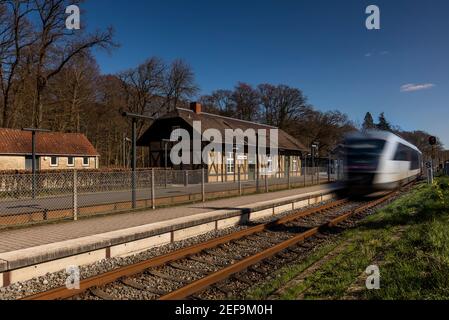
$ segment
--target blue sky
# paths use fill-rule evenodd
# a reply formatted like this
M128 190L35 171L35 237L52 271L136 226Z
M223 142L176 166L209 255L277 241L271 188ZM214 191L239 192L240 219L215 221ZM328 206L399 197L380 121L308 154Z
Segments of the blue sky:
M362 122L365 113L370 110L375 116L384 111L391 122L407 130L423 129L440 136L449 149L449 24L449 0L397 0L393 1L335 0L243 0L131 0L127 1L89 0L81 6L84 11L82 18L90 30L113 26L116 33L116 40L122 46L110 54L96 53L102 73L115 73L137 65L150 56L158 56L168 61L178 58L186 60L193 68L202 93L209 93L215 89L232 88L239 80L255 85L261 83L286 84L302 89L316 108L324 111L337 109L348 114L355 121ZM371 4L379 5L381 12L381 31L368 31L365 27L365 8ZM402 93L401 86L414 84Z

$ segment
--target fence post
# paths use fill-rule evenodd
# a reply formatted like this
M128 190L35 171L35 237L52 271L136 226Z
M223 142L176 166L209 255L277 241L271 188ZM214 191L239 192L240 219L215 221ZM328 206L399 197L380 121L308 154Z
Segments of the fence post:
M185 187L188 187L189 181L188 181L189 179L188 170L185 170Z
M168 170L169 169L165 168L165 189L167 189L168 185Z
M77 172L75 169L73 172L73 217L74 221L77 221L78 219L78 199L77 180Z
M308 186L307 185L307 168L305 165L303 174L304 176L304 187Z
M265 192L267 193L269 192L268 181L268 175L266 171L265 174Z
M136 185L137 175L136 171L133 170L131 173L131 185L132 191L131 189L132 203L132 209L136 209L137 207L137 200Z
M238 169L238 181L239 195L241 196L243 195L241 176L241 168L239 164Z
M202 201L203 203L206 202L205 185L205 170L206 169L202 168L201 173L201 177L202 177L201 181L202 197Z
M152 205L152 209L154 210L156 209L156 205L155 188L155 174L154 167L151 171L151 193Z

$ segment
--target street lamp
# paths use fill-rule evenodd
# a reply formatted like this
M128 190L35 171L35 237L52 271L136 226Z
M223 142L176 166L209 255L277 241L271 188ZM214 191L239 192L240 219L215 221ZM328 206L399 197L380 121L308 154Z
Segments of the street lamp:
M137 158L137 150L136 152L137 146L137 122L139 119L148 120L154 120L154 118L152 117L125 112L121 115L126 118L130 118L132 121L132 179L131 183L132 193L132 206L135 210L137 206L136 187L136 180Z
M29 132L33 133L32 134L32 198L35 199L36 195L36 169L37 171L36 164L36 133L39 132L50 132L50 130L33 128L23 128L22 131Z
M165 187L167 190L168 184L168 172L167 174L168 166L168 144L173 142L169 139L162 139L162 140L164 143L164 148L165 154L164 158L165 166Z
M317 174L316 170L316 166L315 159L317 155L318 157L319 146L319 142L313 142L311 146L312 160L312 165L314 173L315 176ZM319 181L319 175L318 177L318 183Z

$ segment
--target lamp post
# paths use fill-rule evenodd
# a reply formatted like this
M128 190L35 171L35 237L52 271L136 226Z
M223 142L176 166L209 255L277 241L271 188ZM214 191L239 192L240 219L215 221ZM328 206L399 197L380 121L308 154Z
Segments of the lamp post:
M169 139L162 139L162 140L164 143L164 147L165 155L164 159L165 165L165 187L167 190L168 184L168 172L167 174L168 166L168 143L169 143L173 142Z
M260 176L260 172L259 165L260 167L259 154L259 135L260 134L256 133L256 193L258 193L259 192L260 182L259 178L260 180L259 174Z
M318 157L319 143L320 142L316 142L312 143L311 147L312 161L312 165L314 173L312 174L316 175L317 174L316 169L316 165L315 160L317 155ZM318 185L320 181L319 173L318 174Z
M124 112L123 111L122 116L126 118L130 118L132 121L132 175L131 179L132 197L132 209L136 209L137 205L136 186L136 180L137 158L137 122L139 119L146 120L154 120L154 118L152 117Z
M26 132L31 132L32 134L32 198L35 199L36 197L36 173L37 169L36 162L36 134L39 132L50 132L50 130L41 129L33 128L23 128L22 130Z

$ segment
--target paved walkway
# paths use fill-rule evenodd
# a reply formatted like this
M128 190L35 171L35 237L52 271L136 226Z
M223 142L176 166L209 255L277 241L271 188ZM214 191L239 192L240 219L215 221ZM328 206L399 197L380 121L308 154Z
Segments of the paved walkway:
M222 210L236 208L255 203L289 197L301 194L305 194L322 190L325 191L337 186L334 185L325 185L277 192L266 194L260 194L241 197L218 200L199 204L187 205L141 212L122 214L92 218L79 221L63 222L55 224L38 226L21 229L0 231L0 253L2 253L44 245L69 240L130 228L136 227L153 223L166 221L178 218L185 217L218 210Z

